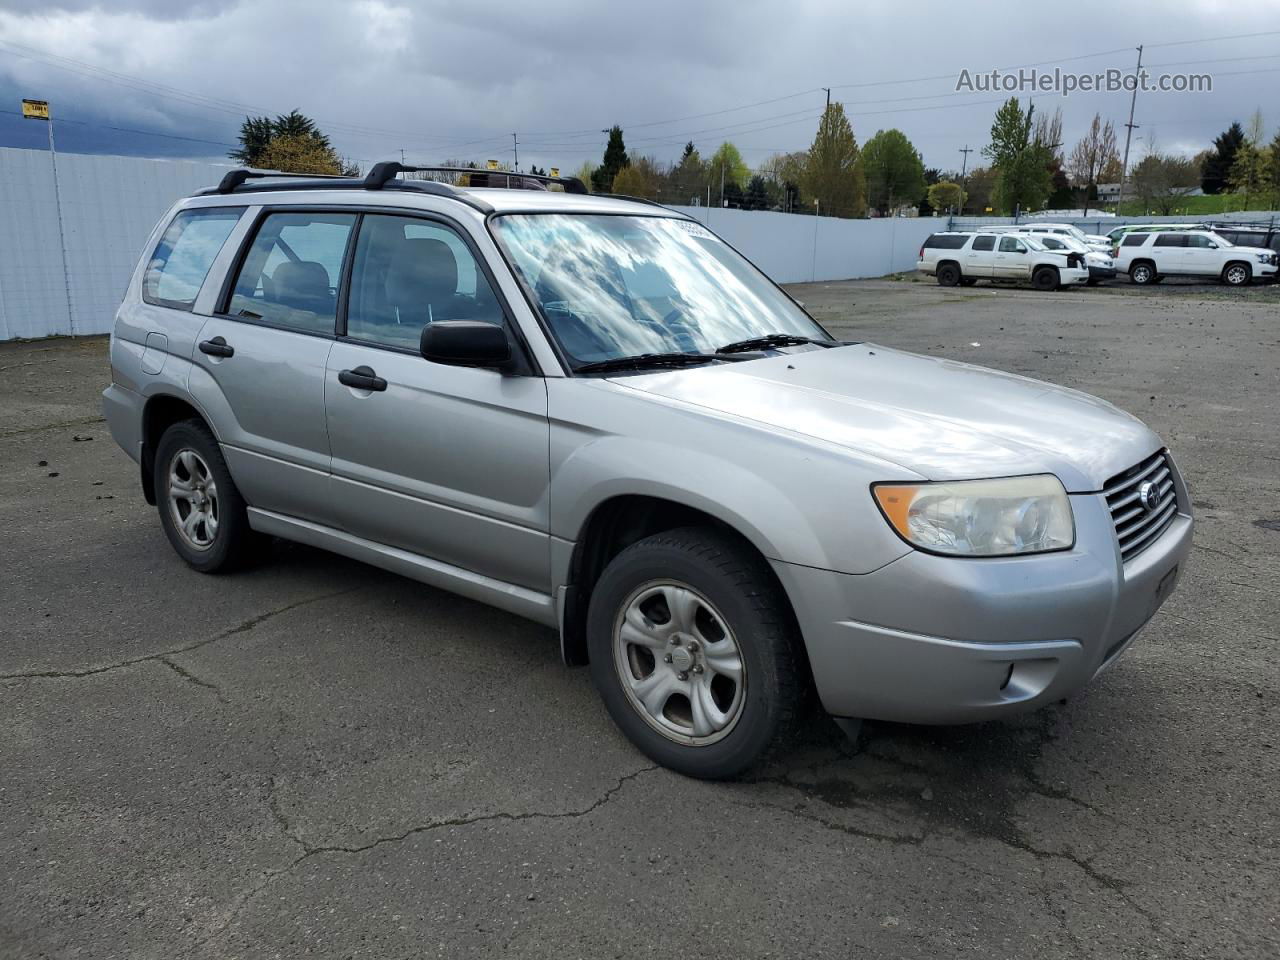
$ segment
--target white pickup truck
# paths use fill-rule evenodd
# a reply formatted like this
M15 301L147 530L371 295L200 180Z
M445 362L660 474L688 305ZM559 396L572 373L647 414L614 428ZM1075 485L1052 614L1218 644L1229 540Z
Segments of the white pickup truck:
M1072 251L1051 251L1032 236L975 232L941 232L928 237L920 249L917 269L936 278L942 286L972 285L982 278L996 282L1028 282L1037 289L1047 291L1088 282L1090 274L1082 254Z

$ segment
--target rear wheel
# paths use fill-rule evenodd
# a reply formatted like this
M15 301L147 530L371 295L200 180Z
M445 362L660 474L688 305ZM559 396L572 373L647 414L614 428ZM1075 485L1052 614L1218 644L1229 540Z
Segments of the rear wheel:
M249 526L244 501L232 479L216 440L206 425L197 419L172 424L163 434L156 450L154 481L157 505L163 529L176 552L194 569L207 573L223 572L240 566L249 558L258 539Z
M1056 290L1060 284L1059 272L1055 267L1046 267L1037 268L1032 277L1032 284L1037 290L1046 291Z
M1139 285L1147 285L1156 282L1156 272L1153 265L1147 262L1139 262L1132 265L1129 272L1130 278L1133 283Z
M748 546L716 530L690 527L657 534L631 545L610 562L591 594L587 626L592 678L614 721L637 747L657 762L689 776L710 779L734 777L754 764L784 740L795 724L803 690L798 660L798 639L786 601L762 560Z
M1221 278L1223 283L1233 286L1245 286L1251 281L1251 269L1249 265L1244 263L1235 262L1227 265L1224 269Z
M938 284L944 286L956 286L962 279L960 268L955 264L948 263L942 265L937 268L936 275Z

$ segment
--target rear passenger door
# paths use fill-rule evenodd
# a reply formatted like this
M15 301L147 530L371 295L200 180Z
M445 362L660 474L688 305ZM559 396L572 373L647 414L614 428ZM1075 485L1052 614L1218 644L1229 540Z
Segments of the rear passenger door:
M362 217L351 268L344 329L329 357L325 382L328 430L333 454L331 496L339 525L364 539L399 548L509 584L549 593L549 430L545 381L527 369L511 372L427 362L418 351L423 327L436 321L470 318L506 326L514 356L524 352L480 257L462 231L441 218L368 213ZM375 378L374 389L349 385L352 373Z
M334 342L338 287L357 215L352 213L290 209L265 210L218 304L218 312L205 323L194 351L190 390L213 424L236 482L250 507L326 523L332 522L328 499L330 459L324 403L326 361Z
M1186 235L1174 233L1157 233L1149 251L1156 265L1157 272L1161 274L1180 275L1189 272L1189 265L1186 259Z
M978 235L973 238L962 259L962 271L965 276L988 278L993 277L995 239L995 235Z

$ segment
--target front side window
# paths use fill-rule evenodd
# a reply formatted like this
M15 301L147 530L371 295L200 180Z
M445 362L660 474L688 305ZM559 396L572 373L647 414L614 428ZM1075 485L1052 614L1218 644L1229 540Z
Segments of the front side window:
M417 349L423 327L434 320L472 319L501 324L504 316L492 288L467 244L449 227L424 219L385 215L366 215L361 225L353 261L346 331L349 337L377 344Z
M720 239L696 222L661 216L550 214L508 214L492 219L493 229L506 255L559 344L575 366L643 354L683 352L709 353L735 342L775 334L829 340L827 333L768 279Z
M1066 249L1067 245L1062 241L1055 237L1049 236L1044 236L1039 238L1042 245L1051 250L1059 250Z
M230 317L262 322L304 332L332 335L334 331L338 287L348 240L355 221L354 213L271 213L262 222L242 265L227 311Z
M152 254L144 274L142 291L145 302L177 309L191 310L215 258L240 218L244 208L205 208L182 211L175 216Z
M974 238L972 249L976 251L990 251L994 250L995 244L995 237L988 235L982 235Z
M1197 234L1187 237L1187 246L1191 247L1208 249L1217 246L1211 238L1207 236Z
M1011 237L1001 237L999 248L1000 252L1013 252L1018 253L1025 252L1026 247L1018 240Z

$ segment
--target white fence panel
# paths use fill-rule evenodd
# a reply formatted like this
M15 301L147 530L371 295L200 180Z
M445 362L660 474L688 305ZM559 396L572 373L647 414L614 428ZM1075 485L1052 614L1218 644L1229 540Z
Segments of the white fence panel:
M59 219L49 152L0 147L0 339L109 332L114 313L149 232L166 209L179 198L218 181L227 168L213 163L69 154L58 154L57 167L66 258L65 270L58 229Z

